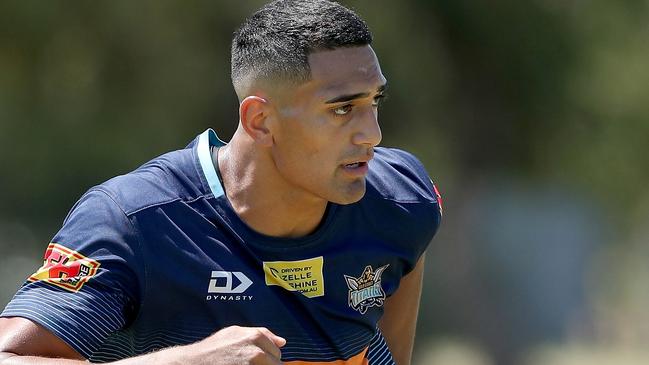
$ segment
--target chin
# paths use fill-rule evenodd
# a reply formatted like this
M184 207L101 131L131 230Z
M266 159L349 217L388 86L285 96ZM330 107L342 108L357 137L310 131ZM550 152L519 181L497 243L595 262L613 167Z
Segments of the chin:
M361 200L364 196L366 191L365 182L363 181L362 185L357 184L347 187L344 192L338 192L333 199L329 199L331 202L342 205L346 205L355 203Z

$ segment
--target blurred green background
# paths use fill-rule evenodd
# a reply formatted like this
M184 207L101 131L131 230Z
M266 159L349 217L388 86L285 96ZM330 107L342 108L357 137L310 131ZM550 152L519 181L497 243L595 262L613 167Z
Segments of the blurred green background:
M384 145L401 147L418 154L446 199L443 226L429 250L415 356L417 365L560 364L640 364L649 361L649 264L649 1L606 1L556 0L497 1L463 0L345 1L367 20L375 36L374 46L390 84L389 96L380 113ZM86 189L113 176L130 171L156 155L183 147L195 136L210 126L228 140L237 124L237 101L229 80L229 44L233 30L263 1L29 1L0 2L0 305L4 307L22 281L40 265L43 250L76 200Z

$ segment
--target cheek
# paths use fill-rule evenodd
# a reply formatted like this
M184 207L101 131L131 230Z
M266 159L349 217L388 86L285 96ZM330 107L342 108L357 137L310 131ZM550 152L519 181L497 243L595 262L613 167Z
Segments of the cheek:
M317 115L307 115L303 114L298 117L282 120L282 124L276 139L276 144L273 150L275 162L284 175L292 175L294 179L300 174L302 179L310 177L319 179L330 177L336 170L337 165L344 153L346 145L345 127L325 113L321 113Z
M317 141L308 131L296 124L286 126L276 138L272 153L276 165L281 174L292 180L307 175L311 175L314 173L310 170L313 166L318 164L320 149Z
M280 142L284 145L282 149L288 151L297 158L304 159L324 159L328 153L331 154L331 150L330 146L340 139L336 134L338 132L336 127L324 117L313 117L294 120L286 124L282 134L283 138Z

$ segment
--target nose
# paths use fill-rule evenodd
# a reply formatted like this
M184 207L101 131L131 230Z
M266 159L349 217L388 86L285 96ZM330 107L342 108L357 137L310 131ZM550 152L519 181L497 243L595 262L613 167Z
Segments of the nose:
M381 130L378 121L378 111L373 107L368 109L360 115L358 117L357 123L358 127L352 138L352 143L358 145L366 145L373 147L379 144L382 138Z

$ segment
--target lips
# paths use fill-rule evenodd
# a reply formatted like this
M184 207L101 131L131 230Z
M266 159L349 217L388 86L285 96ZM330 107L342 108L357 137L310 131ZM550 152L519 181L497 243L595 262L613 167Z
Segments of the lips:
M354 168L359 167L365 165L372 159L374 155L374 151L372 149L368 150L366 154L353 158L349 158L341 164L345 167Z
M370 159L366 158L360 158L357 160L355 160L343 163L342 166L347 169L354 169L367 166Z
M357 162L355 163L347 164L343 165L347 168L356 168L360 166L360 165L364 163L365 162Z
M341 164L342 170L349 176L356 178L360 177L364 177L368 172L368 162L373 158L374 152L371 148L363 154L356 157L349 158Z
M368 163L363 161L354 162L342 165L342 169L347 175L355 178L362 177L366 175L368 171Z

